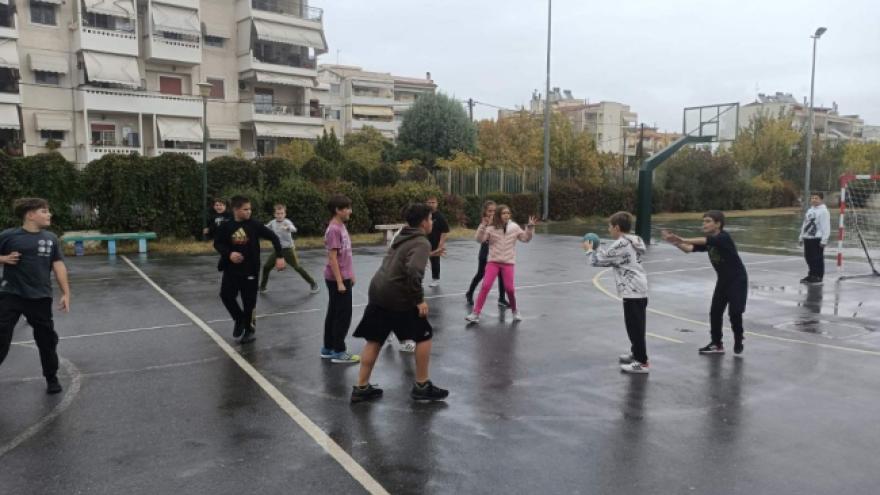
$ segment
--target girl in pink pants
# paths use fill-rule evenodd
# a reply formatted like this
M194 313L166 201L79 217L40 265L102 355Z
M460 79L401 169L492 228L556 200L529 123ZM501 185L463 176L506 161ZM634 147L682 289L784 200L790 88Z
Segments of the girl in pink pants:
M465 317L468 322L475 323L479 321L479 317L489 292L499 274L503 280L508 302L513 312L513 320L519 322L522 318L517 306L514 285L515 248L517 241L528 242L532 239L537 219L533 216L529 216L529 222L525 230L511 220L511 209L505 205L497 205L494 217L485 217L477 230L476 239L479 243L488 242L489 246L488 262L486 267L482 285L473 312Z

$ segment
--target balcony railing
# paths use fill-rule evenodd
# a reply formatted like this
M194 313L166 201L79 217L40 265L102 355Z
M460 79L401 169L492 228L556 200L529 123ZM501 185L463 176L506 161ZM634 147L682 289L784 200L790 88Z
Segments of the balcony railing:
M301 2L293 0L251 0L252 9L261 11L296 17L301 19L320 22L322 19L323 9L305 6Z
M316 58L299 56L295 55L291 56L279 56L254 53L254 60L261 63L308 69L317 69L317 63Z
M290 116L311 117L320 118L323 114L323 106L312 106L307 103L281 104L275 102L269 103L247 101L244 103L252 103L255 114L265 115Z
M134 39L136 38L134 21L105 23L90 16L86 15L81 18L82 32L101 35L113 38Z

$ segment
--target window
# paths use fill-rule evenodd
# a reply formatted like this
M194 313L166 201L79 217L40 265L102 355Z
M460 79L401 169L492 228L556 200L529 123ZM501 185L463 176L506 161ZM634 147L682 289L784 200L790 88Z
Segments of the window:
M330 87L330 94L333 95L339 95L340 93L340 84L331 84Z
M208 78L207 82L211 84L211 90L209 98L222 100L225 99L225 87L223 79L216 79Z
M91 144L99 146L116 146L115 137L115 126L112 124L91 124Z
M226 142L220 141L211 141L209 144L209 149L212 151L227 151L228 149L228 145Z
M272 113L274 102L274 93L272 89L262 88L254 88L254 104L255 110L259 113Z
M159 80L160 93L165 94L178 95L182 95L182 78L161 76L160 75Z
M44 3L33 0L31 0L30 4L31 22L37 24L56 26L56 21L55 6L52 4Z
M58 85L60 84L60 75L54 72L34 71L35 81L37 84Z
M64 142L64 131L46 130L40 130L40 136L43 141L51 141L49 140L60 142Z
M205 35L204 40L205 45L208 46L220 48L224 48L225 39L221 37L217 36Z

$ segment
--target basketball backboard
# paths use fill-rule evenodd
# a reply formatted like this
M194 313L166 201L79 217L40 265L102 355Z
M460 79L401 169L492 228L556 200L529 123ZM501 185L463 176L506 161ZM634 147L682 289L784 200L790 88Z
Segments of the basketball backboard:
M711 137L714 142L727 142L734 141L737 135L739 115L739 103L726 103L683 108L683 134L690 136Z

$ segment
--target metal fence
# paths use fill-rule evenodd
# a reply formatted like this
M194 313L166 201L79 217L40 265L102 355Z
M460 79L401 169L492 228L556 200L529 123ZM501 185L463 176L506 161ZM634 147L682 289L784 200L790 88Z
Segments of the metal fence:
M482 196L486 194L499 192L512 194L517 193L536 193L541 191L543 181L541 171L529 169L518 171L499 169L478 169L464 170L456 169L452 170L438 169L433 172L434 182L448 194L454 194L462 196L471 195Z

